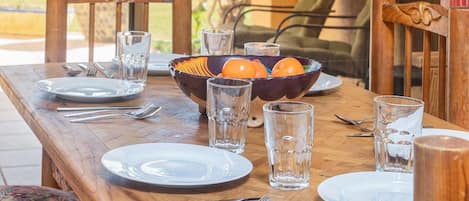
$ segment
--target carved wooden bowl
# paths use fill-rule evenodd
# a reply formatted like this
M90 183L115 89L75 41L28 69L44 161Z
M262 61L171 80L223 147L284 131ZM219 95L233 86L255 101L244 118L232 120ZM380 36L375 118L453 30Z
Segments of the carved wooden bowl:
M204 113L206 105L206 81L211 77L218 75L222 70L224 63L228 60L234 58L243 58L251 60L256 59L260 60L265 66L271 69L277 62L286 57L280 56L250 56L231 55L227 56L197 56L180 58L170 61L170 71L172 76L183 93L197 103L201 112ZM321 64L311 59L296 57L303 65L312 66L302 74L292 76L261 78L253 78L247 79L253 83L252 88L251 122L247 122L251 126L260 126L263 122L261 105L267 101L271 101L283 99L294 99L303 96L312 86L316 81L320 73Z

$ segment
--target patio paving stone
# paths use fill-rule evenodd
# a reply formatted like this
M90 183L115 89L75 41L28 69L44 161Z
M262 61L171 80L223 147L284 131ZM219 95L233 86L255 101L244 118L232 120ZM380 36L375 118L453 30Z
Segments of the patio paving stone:
M0 136L9 135L32 135L32 131L31 130L26 123L22 120L17 120L15 121L0 121Z
M41 183L41 167L39 166L25 166L23 167L2 168L2 169L6 182L7 185L40 185Z
M42 149L29 149L25 150L20 150L4 151L0 151L0 167L3 168L7 167L24 166L37 166L41 165L42 157Z
M23 150L27 149L40 148L42 147L40 143L36 137L34 135L30 134L31 135L9 135L1 136L0 139L0 151L9 150Z

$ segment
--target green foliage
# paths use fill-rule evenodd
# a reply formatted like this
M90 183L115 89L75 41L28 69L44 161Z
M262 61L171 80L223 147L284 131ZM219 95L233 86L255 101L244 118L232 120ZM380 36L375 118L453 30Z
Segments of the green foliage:
M172 52L172 45L171 41L155 40L157 41L152 41L153 50L154 49L159 50L159 52L165 53L169 53Z
M192 46L193 52L197 52L199 51L201 46L200 35L202 29L206 23L206 13L207 9L206 7L206 3L199 3L197 7L196 8L192 10Z

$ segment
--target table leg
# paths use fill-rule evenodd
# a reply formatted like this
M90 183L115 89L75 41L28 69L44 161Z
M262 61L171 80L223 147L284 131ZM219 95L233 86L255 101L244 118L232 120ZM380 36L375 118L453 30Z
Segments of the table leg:
M49 156L45 149L43 147L42 156L42 186L52 187L55 188L59 188L59 187L52 175L52 161Z

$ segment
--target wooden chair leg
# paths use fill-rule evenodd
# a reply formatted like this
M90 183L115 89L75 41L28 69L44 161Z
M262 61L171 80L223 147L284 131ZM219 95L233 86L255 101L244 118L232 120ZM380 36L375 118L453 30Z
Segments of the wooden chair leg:
M59 187L54 178L53 179L52 168L52 161L49 156L45 149L43 147L42 156L42 186L45 186L55 188L59 188Z

